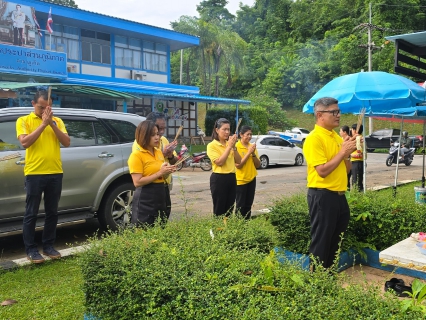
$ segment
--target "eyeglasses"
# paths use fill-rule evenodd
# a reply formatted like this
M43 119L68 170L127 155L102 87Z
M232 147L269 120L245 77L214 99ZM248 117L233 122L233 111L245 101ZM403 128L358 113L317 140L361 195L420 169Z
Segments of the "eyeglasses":
M320 112L331 113L334 117L335 115L335 117L339 115L341 111L340 109L336 109L334 110L321 110L317 111Z

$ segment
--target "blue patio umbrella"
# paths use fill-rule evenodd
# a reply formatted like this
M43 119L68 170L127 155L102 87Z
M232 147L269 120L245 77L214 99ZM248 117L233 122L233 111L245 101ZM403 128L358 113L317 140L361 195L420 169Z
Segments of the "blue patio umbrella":
M313 113L313 107L316 100L322 97L332 97L338 100L340 109L342 113L352 113L357 114L362 108L366 108L366 114L379 113L398 108L405 108L414 107L418 104L426 100L426 90L416 83L404 77L394 74L378 71L371 72L361 72L342 76L334 79L328 83L322 88L304 105L303 112L308 113Z

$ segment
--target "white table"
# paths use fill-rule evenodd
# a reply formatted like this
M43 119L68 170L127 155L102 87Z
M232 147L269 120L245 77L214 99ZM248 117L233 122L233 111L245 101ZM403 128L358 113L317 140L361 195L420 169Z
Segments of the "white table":
M379 259L380 263L385 264L392 265L422 272L426 272L426 255L420 253L419 249L416 245L417 242L410 237L384 250L379 253Z

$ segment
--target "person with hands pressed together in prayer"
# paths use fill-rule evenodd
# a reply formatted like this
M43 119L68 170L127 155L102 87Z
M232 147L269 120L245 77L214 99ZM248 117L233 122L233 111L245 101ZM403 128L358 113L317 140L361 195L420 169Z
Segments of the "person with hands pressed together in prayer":
M164 181L171 173L176 171L176 167L165 161L162 151L158 148L160 144L160 138L158 126L152 121L147 120L140 123L136 129L135 136L139 149L132 152L128 160L129 170L136 190L140 189L137 201L134 199L132 206L132 223L137 225L152 226L159 217L163 223L167 221L166 206L166 194L164 186Z
M42 263L45 259L40 255L35 242L35 228L41 200L44 193L45 222L42 236L43 254L57 260L62 255L53 248L56 237L56 232L58 217L57 211L62 189L63 173L60 150L60 145L67 147L71 144L63 121L59 118L54 116L49 100L47 91L37 91L32 102L34 109L29 115L18 118L16 124L17 137L21 144L26 150L24 172L25 176L26 206L23 222L23 237L27 258L34 263Z
M210 178L210 186L213 203L213 211L216 216L225 215L229 215L232 213L235 202L236 194L236 169L235 164L241 162L241 158L235 147L237 140L237 134L230 136L230 122L224 118L220 118L215 122L212 135L213 140L207 146L207 154L212 162L212 168L213 172Z
M260 168L260 162L255 143L249 144L252 137L252 129L248 126L242 126L242 127L239 133L241 139L236 144L237 150L241 157L241 162L236 164L236 177L237 181L236 198L236 208L245 219L249 219L251 216L251 208L254 200L256 185L257 168Z
M177 140L170 143L164 135L166 128L166 117L164 113L156 112L152 112L147 115L146 119L155 123L158 127L160 139L159 148L162 152L166 162L167 162L173 165L177 162L178 159L174 150L177 145ZM172 175L169 175L164 181L165 190L166 194L166 218L169 219L171 212L171 200L170 193L172 186ZM138 201L140 189L136 189L133 197L133 201ZM132 151L139 150L139 147L136 140L135 140L132 147Z
M356 138L348 136L343 140L333 129L340 126L340 111L337 99L325 97L317 100L314 105L314 114L316 118L315 128L307 137L303 146L304 153L307 164L307 182L308 192L307 196L311 227L311 242L309 251L321 263L323 267L328 268L332 266L337 253L341 234L345 232L349 223L350 211L345 195L347 187L347 175L351 169L350 154L356 150Z

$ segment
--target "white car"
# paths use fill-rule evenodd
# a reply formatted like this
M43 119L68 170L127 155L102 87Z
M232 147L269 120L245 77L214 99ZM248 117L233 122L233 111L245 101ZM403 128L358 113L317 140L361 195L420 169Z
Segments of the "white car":
M258 136L253 136L250 142L252 143L256 142L256 148L257 148L261 163L260 168L265 169L268 165L283 164L289 164L299 166L303 165L304 159L303 153L301 148L296 146L292 143L284 139L277 136L271 135L260 135Z
M310 132L309 130L302 128L295 127L290 130L286 130L285 132L269 131L269 134L274 135L280 136L280 137L289 141L290 142L295 143L299 143L303 145L305 139Z

